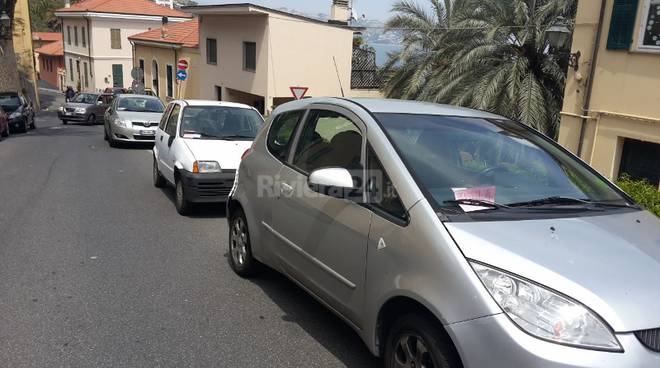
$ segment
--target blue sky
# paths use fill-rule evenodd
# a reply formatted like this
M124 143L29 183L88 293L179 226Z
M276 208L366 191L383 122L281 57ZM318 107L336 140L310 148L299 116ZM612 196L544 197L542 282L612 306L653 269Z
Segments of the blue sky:
M196 0L199 4L235 3L250 2L273 8L285 7L312 14L321 13L329 13L332 0L242 0ZM387 20L391 6L394 0L354 0L354 5L359 15L365 14L367 19Z

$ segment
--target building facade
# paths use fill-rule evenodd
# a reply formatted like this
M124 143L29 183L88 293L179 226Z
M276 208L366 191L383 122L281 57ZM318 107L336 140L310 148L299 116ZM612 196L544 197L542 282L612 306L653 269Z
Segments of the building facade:
M16 0L15 7L13 25L13 39L14 51L18 68L21 92L32 101L35 107L39 108L39 96L37 92L37 75L32 38L31 24L28 0Z
M347 26L345 21L325 22L252 4L243 3L187 7L183 9L199 16L200 38L200 73L205 77L200 80L200 97L248 104L267 114L278 105L293 100L291 87L308 87L308 97L333 96L381 96L377 89L353 89L351 81L354 34L361 29Z
M165 19L172 24L192 19L188 14L162 6L148 0L86 0L58 10L54 13L61 21L64 46L64 59L66 70L66 84L81 90L103 90L110 87L120 87L129 88L132 84L131 70L133 66L133 49L127 37L160 27Z
M569 68L559 136L559 142L582 158L606 177L614 179L625 173L639 179L646 179L656 185L660 185L660 105L657 92L660 81L660 0L628 0L604 1L579 1L572 47L573 58L579 55L575 68Z
M203 78L200 73L199 30L199 22L195 20L180 23L162 28L155 29L129 37L129 41L133 44L133 65L142 70L144 87L151 90L164 101L175 99L190 99L203 98L200 94L199 81ZM177 80L178 60L184 60L188 63L187 76L184 82Z
M65 76L64 59L63 44L62 40L50 42L35 50L36 59L39 72L39 79L47 83L47 87L63 90L65 89Z

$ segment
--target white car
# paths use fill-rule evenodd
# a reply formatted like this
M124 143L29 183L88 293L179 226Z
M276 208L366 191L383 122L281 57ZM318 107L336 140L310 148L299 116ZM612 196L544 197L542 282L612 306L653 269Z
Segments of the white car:
M193 204L204 203L225 202L232 188L236 171L240 163L241 157L250 147L257 134L264 124L263 118L257 110L247 105L226 102L194 100L176 100L169 104L161 120L155 137L153 169L153 179L155 187L162 187L169 183L176 188L175 206L178 212L183 215L189 213Z

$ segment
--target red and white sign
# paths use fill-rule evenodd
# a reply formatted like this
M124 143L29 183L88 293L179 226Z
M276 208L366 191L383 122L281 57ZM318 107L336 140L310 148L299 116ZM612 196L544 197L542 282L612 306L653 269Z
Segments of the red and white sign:
M309 87L292 86L290 89L295 99L298 100L303 99L308 91Z
M189 66L189 64L187 60L185 59L180 59L178 62L178 69L181 70L187 70Z

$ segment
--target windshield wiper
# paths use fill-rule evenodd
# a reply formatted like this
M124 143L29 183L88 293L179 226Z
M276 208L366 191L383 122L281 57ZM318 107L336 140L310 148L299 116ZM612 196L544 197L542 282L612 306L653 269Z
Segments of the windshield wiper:
M509 206L493 202L483 200L473 199L457 199L455 200L447 200L442 202L446 204L463 205L486 207L493 209L503 209L510 208Z
M604 207L627 208L635 208L630 205L626 204L592 201L591 200L568 197L555 196L534 200L507 204L511 207L531 207L549 205L567 205L574 204L588 206Z
M584 205L591 204L591 202L587 200L569 197L555 196L549 197L527 201L521 202L509 203L508 206L513 207L530 207L548 205L575 204L580 204Z
M254 137L253 136L241 135L226 135L224 136L218 137L218 138L226 140L241 139L254 139Z

